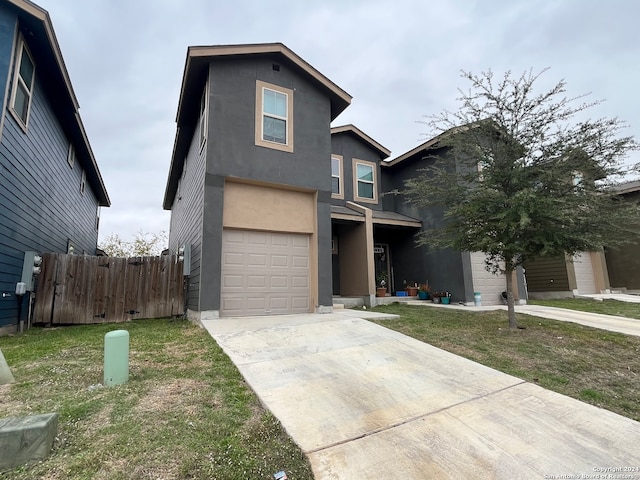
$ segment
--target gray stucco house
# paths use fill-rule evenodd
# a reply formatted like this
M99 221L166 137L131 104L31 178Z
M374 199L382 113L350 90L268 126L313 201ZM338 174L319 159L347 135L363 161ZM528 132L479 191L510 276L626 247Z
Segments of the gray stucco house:
M353 125L330 128L330 123L350 104L351 96L281 43L265 44L189 47L178 105L177 130L163 206L171 212L169 247L174 252L186 246L188 273L188 316L195 320L219 317L331 311L335 296L361 296L367 304L376 304L376 279L386 274L392 294L409 284L429 282L435 289L452 291L452 301L470 303L476 291L484 293L486 303L497 303L505 285L504 279L486 274L481 254L447 251L429 255L424 247L416 247L414 237L426 222L438 221L434 212L417 212L400 197L384 193L403 186L404 179L418 174L427 150L437 148L437 141L428 142L389 162L390 151ZM522 274L518 280L522 299Z
M331 143L330 124L351 102L349 95L284 45L274 44L189 47L177 111L177 131L163 207L172 211L169 246L173 250L189 244L191 251L187 306L189 317L201 319L220 316L276 314L330 310L332 306L331 275L331 172L330 167Z
M33 3L23 0L0 0L0 101L3 105L0 120L0 292L0 333L14 331L18 322L18 303L14 294L17 283L21 281L25 252L84 253L94 255L96 251L101 207L110 206L110 201L79 114L79 106L48 13ZM24 295L22 313L26 314L29 295Z

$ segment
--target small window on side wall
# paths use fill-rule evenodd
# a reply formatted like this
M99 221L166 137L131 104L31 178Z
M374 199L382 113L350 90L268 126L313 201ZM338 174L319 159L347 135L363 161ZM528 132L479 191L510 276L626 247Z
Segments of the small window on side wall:
M84 171L83 170L82 174L80 186L80 192L82 196L84 196L86 184L86 172Z
M331 166L332 188L332 198L344 199L343 178L343 157L339 155L331 155Z
M34 87L35 77L35 64L22 37L20 37L17 51L10 107L11 112L25 132L27 130Z
M367 203L377 203L376 165L374 162L354 159L353 161L354 181L354 196L355 200Z
M293 90L260 81L256 81L256 124L255 141L256 145L288 152L293 152Z
M207 136L208 122L207 107L208 109L208 81L206 84L201 98L199 116L199 146L202 148L206 141Z
M76 153L75 155L75 150L72 144L69 144L67 159L67 161L70 167L73 168L75 163Z

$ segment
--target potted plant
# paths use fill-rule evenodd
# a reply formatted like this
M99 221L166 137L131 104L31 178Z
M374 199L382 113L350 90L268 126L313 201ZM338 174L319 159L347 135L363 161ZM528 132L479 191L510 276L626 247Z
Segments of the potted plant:
M406 287L407 295L411 297L417 296L419 288L416 282L409 282Z
M429 299L431 290L429 285L427 284L429 283L424 283L420 285L418 292L418 298L422 300L426 300Z
M446 291L442 293L441 299L440 299L442 304L450 304L451 293L447 291Z
M431 294L432 299L433 303L437 303L448 304L450 303L451 293L447 291L436 291Z
M378 285L376 289L376 296L379 297L384 297L386 296L387 288L387 281L388 277L386 272L384 272L379 275L377 279Z

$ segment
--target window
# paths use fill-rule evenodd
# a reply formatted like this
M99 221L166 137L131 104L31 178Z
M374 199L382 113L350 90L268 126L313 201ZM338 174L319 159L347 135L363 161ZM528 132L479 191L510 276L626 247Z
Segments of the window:
M376 163L353 159L354 171L354 183L355 199L358 200L369 203L377 203L376 170Z
M344 198L343 185L342 176L343 178L343 157L338 155L331 155L331 166L332 188L332 198Z
M83 170L82 175L80 187L80 191L81 195L84 195L85 191L86 181L86 172L84 171Z
M96 221L95 228L97 232L99 229L100 220L101 210L101 206L99 205L97 206L96 217Z
M208 81L206 84L201 98L199 116L199 144L201 148L206 141L208 124L207 117L208 95Z
M68 152L67 161L71 168L73 168L75 161L75 150L72 144L70 144L68 150Z
M289 152L293 152L293 126L292 122L293 112L293 90L257 81L256 96L256 145Z
M10 110L25 131L27 128L34 85L35 71L35 65L24 41L21 36L17 53Z

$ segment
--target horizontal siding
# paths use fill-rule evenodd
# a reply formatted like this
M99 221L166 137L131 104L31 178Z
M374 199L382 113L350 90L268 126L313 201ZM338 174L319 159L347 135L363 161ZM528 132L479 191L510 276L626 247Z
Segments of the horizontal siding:
M28 129L25 134L8 110L4 110L2 137L0 143L0 292L14 292L16 283L20 280L24 255L24 251L31 250L41 252L66 253L69 238L74 244L76 253L94 254L97 242L96 216L98 201L87 182L83 196L80 192L82 170L78 162L71 168L67 162L68 140L43 90L36 60L36 79L32 102ZM17 310L14 296L0 301L0 327L15 323Z
M529 292L545 292L566 291L570 291L566 262L563 256L549 258L539 258L524 264L527 286Z
M206 148L200 148L198 133L200 129L196 126L187 157L185 169L179 183L178 189L172 206L169 244L169 248L173 251L183 244L191 243L191 271L188 284L187 303L189 309L199 311L199 300L203 220L204 188L206 165Z

